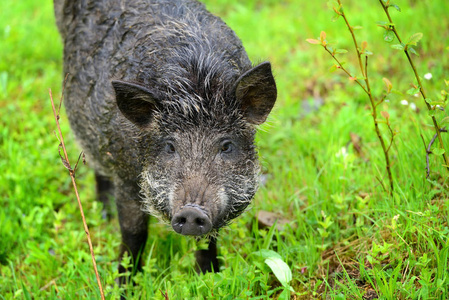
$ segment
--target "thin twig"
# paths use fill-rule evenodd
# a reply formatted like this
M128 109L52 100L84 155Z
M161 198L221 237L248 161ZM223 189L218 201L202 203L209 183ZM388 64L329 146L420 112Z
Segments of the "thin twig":
M39 289L41 290L39 291L43 291L45 290L52 285L54 285L55 289L56 292L59 293L56 282L56 278L57 279L61 276L58 276L58 277L51 280L45 285Z
M83 222L85 232L87 236L88 243L90 250L94 269L96 277L102 300L106 299L105 298L101 282L97 268L94 253L89 231L85 218L77 187L76 185L75 174L76 166L73 170L70 165L60 126L59 121L59 115L56 111L52 95L51 89L49 89L49 93L53 111L59 135L59 139L60 143L59 147L63 149L64 154L64 158L61 156L64 165L69 171L72 182L78 203ZM59 107L61 107L61 103ZM62 97L61 100L62 103Z
M359 64L359 66L363 76L367 79L367 75L363 68L361 56L355 35L352 28L349 23L345 15L342 9L341 11L341 15L343 18L351 34L354 45L357 52L357 56ZM342 6L341 2L342 1L338 0L339 5Z
M433 144L437 137L437 134L434 134L433 138L432 138L427 147L426 152L426 171L427 169L426 177L427 179L430 175L430 171L429 158L429 154L432 154L431 148ZM444 126L443 128L440 129L440 132L447 132L447 131ZM424 142L424 139L421 134L421 136Z
M57 113L58 119L59 120L61 105L62 107L62 102L66 84L69 74L70 73L67 73L64 79L62 89L60 100L60 101Z
M165 292L165 293L161 290L163 289L159 289L159 290L161 294L164 299L165 300L169 300L168 292Z
M392 134L391 136L390 147L386 148L385 142L381 134L377 120L377 105L373 97L371 92L368 74L368 56L366 56L365 63L365 80L372 109L373 115L373 120L375 128L376 133L381 144L382 149L384 153L386 168L389 180L390 186L390 194L392 194L394 188L392 175L390 161L388 153L391 146L393 142L394 136L393 132L389 124L389 120L387 118L387 125L390 130Z
M375 105L376 105L376 109L377 107L378 106L384 102L387 96L387 94L384 94L382 97L382 99L378 101Z
M339 68L340 69L346 73L349 77L354 78L354 81L366 92L364 93L368 93L367 89L363 85L356 77L351 75L349 72L338 59L328 48L325 44L324 47L323 45L324 49L328 52L337 63Z
M426 101L427 97L421 81L421 79L417 72L416 68L409 52L405 46L404 48L404 52L414 73L415 77L417 81L420 92L427 108L430 111L434 109L430 104ZM392 30L398 40L401 45L402 41L398 33L390 15L388 11L388 8L382 0L379 0L380 3L389 21L390 26L390 30ZM443 141L440 132L442 132L435 117L436 116L431 116L434 128L439 141L440 148L444 150L445 149ZM449 172L449 160L445 150L443 154L444 165Z
M386 123L388 130L389 128L390 134L391 136L389 145L386 151L388 153L393 144L395 134L392 128L391 129L391 125L389 121L389 118L386 118Z
M388 192L383 183L383 180L377 177L377 176L374 178L378 181L385 192Z
M84 153L82 150L81 153L80 153L77 161L73 170L74 172L74 176L75 174L75 173L77 169L79 162L82 156L84 158ZM84 159L83 160L84 163Z
M422 134L419 135L421 136L424 146L424 148L426 152L426 178L428 178L430 174L429 156L428 154L429 154L427 150L427 145Z

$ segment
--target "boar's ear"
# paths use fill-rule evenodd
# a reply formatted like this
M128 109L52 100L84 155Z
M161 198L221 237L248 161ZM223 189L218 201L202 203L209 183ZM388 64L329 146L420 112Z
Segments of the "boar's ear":
M263 124L274 105L277 95L276 85L271 70L271 64L268 62L264 62L243 74L237 81L235 93L237 99L240 103L241 108L247 121L256 125Z
M112 85L115 91L117 106L125 117L137 126L142 127L148 124L151 120L154 110L156 109L157 103L150 90L140 85L133 83L115 80L113 80Z

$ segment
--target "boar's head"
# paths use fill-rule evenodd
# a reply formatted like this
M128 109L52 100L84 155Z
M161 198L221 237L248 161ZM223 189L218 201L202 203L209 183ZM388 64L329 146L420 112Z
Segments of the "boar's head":
M250 203L258 187L259 166L254 140L256 126L265 121L276 100L276 87L269 62L265 62L249 70L240 76L233 74L214 74L203 72L203 76L191 76L192 69L183 76L165 83L161 80L153 86L116 80L112 82L115 91L118 108L125 117L134 124L142 142L142 161L144 165L140 180L144 210L170 224L176 232L185 235L201 236L216 233L218 229L240 215Z

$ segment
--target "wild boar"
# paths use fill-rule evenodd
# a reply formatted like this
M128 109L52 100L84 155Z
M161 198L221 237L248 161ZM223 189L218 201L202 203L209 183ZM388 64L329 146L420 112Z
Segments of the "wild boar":
M219 18L209 13L201 3L191 0L55 0L55 13L58 27L64 43L64 74L69 73L65 88L65 104L71 127L87 156L87 160L95 169L99 197L107 205L108 193L114 193L122 237L122 244L119 257L128 252L139 270L139 255L147 240L149 214L167 222L178 234L211 237L209 250L199 251L196 256L199 268L204 272L218 269L215 238L219 229L241 214L250 203L258 187L259 165L254 140L257 126L265 121L276 100L277 92L269 61L253 67L237 35ZM121 265L120 272L126 271Z

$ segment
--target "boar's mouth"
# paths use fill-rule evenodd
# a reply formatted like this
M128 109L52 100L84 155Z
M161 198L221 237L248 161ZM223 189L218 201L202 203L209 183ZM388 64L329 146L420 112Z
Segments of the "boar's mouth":
M142 210L157 218L164 223L170 224L173 230L179 234L198 237L216 236L219 229L227 225L246 210L257 190L259 170L258 165L253 165L245 175L235 176L232 183L219 185L210 183L202 176L192 176L176 184L173 179L162 171L146 170L142 172L140 181L142 201Z

